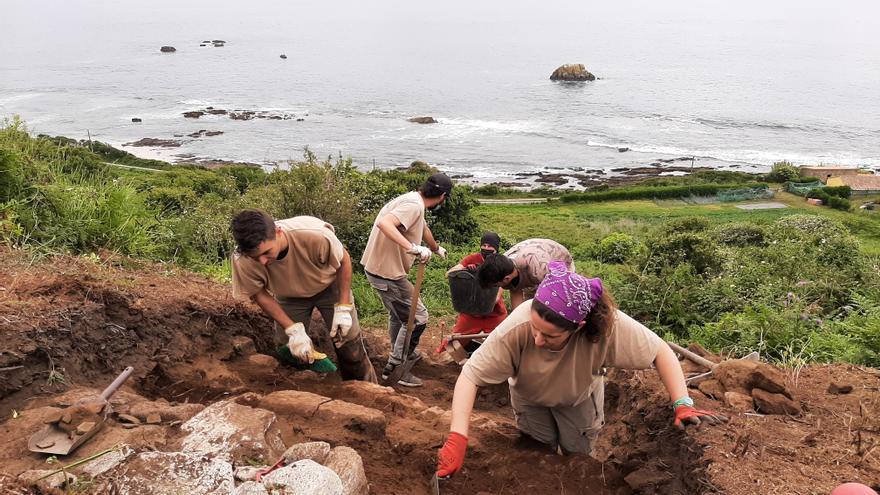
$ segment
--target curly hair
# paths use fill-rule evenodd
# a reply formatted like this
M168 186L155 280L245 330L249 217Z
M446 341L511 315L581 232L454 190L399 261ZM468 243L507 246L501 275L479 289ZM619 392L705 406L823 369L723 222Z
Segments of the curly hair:
M239 212L231 221L230 228L240 253L247 254L252 252L259 247L262 242L275 239L275 224L273 218L265 211L258 209L246 209Z
M590 342L598 342L602 335L609 333L614 322L617 306L610 292L605 288L600 299L590 313L586 317L584 325L580 326L576 323L566 319L535 298L532 302L532 309L545 321L568 332L576 333L581 332L585 333Z
M486 256L483 263L479 266L478 273L478 279L482 288L488 288L501 281L507 276L513 273L515 267L512 260L502 254L496 254Z

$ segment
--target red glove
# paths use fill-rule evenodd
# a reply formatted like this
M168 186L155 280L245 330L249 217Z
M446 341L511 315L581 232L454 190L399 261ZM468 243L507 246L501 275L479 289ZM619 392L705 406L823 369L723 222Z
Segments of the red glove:
M686 424L700 425L702 421L711 424L719 424L728 420L725 416L721 416L713 411L705 410L698 410L691 406L681 405L675 408L675 426L683 430Z
M439 451L437 475L440 478L446 478L459 471L463 464L467 446L467 437L455 432L451 432L443 446Z

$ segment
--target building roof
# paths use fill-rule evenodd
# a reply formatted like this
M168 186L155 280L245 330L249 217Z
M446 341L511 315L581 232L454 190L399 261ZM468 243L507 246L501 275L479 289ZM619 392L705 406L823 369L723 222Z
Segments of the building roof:
M848 186L855 191L880 191L880 175L860 174L858 175L844 175L839 177L835 177L835 183L839 180L844 185Z
M860 167L854 166L837 166L815 165L803 165L799 167L802 171L806 169L808 170L821 171L835 172L850 171L858 171Z

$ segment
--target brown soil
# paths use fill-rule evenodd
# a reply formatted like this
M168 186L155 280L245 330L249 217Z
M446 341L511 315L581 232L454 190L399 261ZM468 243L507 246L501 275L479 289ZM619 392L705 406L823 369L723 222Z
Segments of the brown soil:
M174 404L210 403L236 395L242 403L255 404L263 394L286 389L306 391L382 410L388 423L384 432L324 426L280 414L278 420L286 446L310 439L354 447L363 458L372 493L391 494L427 493L427 484L448 426L448 411L458 367L428 355L414 370L426 383L424 388L401 390L390 403L342 383L336 378L282 367L269 377L232 355L232 337L243 335L254 340L258 352L270 353L273 348L271 326L256 308L232 301L228 287L163 265L137 263L109 256L97 263L80 258L59 257L34 261L21 251L0 251L0 439L0 493L26 493L13 479L26 469L46 469L45 456L26 451L26 438L42 425L42 417L70 400L62 394L75 387L103 388L125 365L135 366L135 373L118 395L122 403L137 395ZM653 372L611 372L606 394L606 427L601 434L595 458L556 455L521 438L513 423L505 385L483 389L478 400L465 470L453 479L441 482L441 493L578 493L619 494L633 493L826 494L838 483L855 480L880 485L880 419L879 371L845 364L786 370L789 388L805 411L800 417L742 414L693 390L699 406L720 410L732 417L728 425L681 432L674 428L668 402ZM178 421L128 429L113 419L67 462L123 441L139 449L161 449L181 438ZM368 345L375 365L381 364L386 347L383 328L368 330ZM439 329L430 328L423 347L427 354L438 344ZM832 395L827 391L832 384L853 386L851 393Z

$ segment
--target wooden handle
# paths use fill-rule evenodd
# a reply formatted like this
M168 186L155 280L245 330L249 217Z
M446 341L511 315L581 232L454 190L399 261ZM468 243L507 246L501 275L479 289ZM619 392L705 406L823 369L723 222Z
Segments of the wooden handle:
M678 353L696 363L706 367L712 370L717 364L696 354L691 351L684 348L672 342L666 342L672 350Z
M407 331L404 348L403 347L404 360L406 360L407 355L411 341L412 334L415 326L415 317L419 300L421 286L424 278L425 268L425 264L419 262L416 280L411 299L411 305L408 317L407 326Z
M117 377L102 393L100 397L105 403L117 390L129 377L132 373L134 368L130 366L122 371Z

